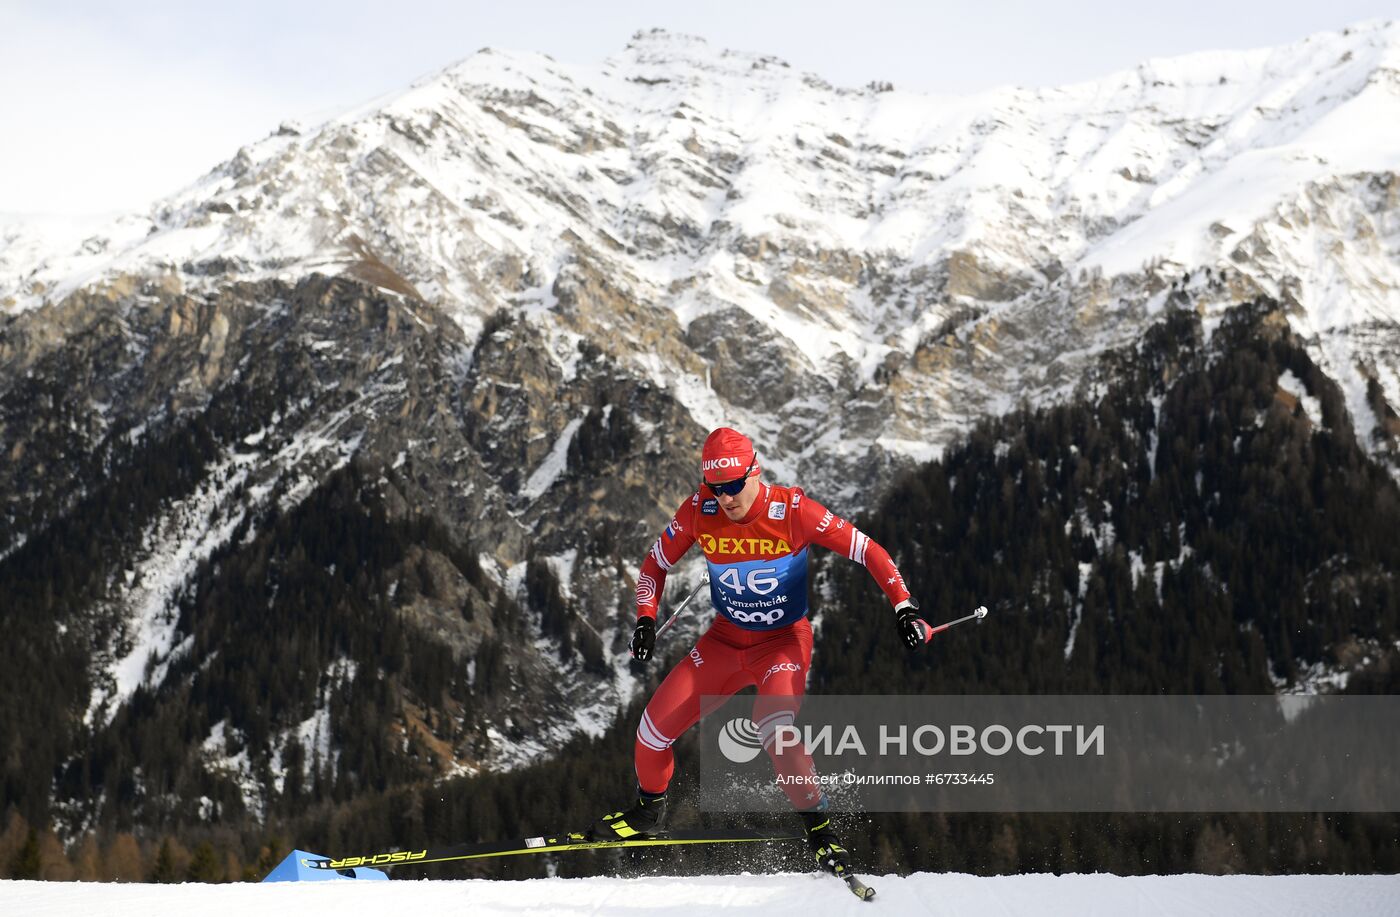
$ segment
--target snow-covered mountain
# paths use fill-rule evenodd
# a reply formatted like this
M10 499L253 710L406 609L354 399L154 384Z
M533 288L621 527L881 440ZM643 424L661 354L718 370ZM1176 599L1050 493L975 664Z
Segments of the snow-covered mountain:
M173 198L67 242L24 226L7 228L0 263L0 299L11 316L120 277L169 278L192 296L238 280L344 272L438 305L473 335L498 307L529 315L564 353L583 335L675 395L702 425L728 417L755 431L782 471L835 485L832 458L880 452L926 457L971 417L1018 397L1066 390L1076 377L1075 353L1133 333L1164 282L1201 283L1203 271L1230 272L1229 299L1253 288L1297 300L1299 326L1315 335L1338 375L1355 376L1359 359L1397 402L1400 382L1363 329L1400 320L1394 174L1400 165L1400 25L1385 22L1322 35L1275 50L1206 53L1149 62L1094 82L1049 89L1007 88L960 99L833 87L772 57L715 49L697 37L639 32L621 55L595 66L564 65L540 55L483 51L403 91L308 130L287 124ZM808 384L755 394L750 361L712 352L715 324ZM630 315L599 307L599 295L627 301Z
M515 741L497 741L500 717L479 724L492 739L477 754L449 753L455 767L519 761L578 729L597 731L634 687L631 675L575 644L619 649L637 561L672 507L688 494L703 432L724 422L752 433L768 471L851 513L871 505L896 470L936 455L981 416L1083 393L1101 352L1133 341L1164 308L1194 308L1207 315L1263 293L1290 303L1289 321L1344 392L1362 445L1396 468L1400 397L1400 23L1373 23L1270 50L1204 53L1157 61L1079 85L941 98L888 88L840 89L769 56L717 49L699 38L649 31L601 65L563 64L542 55L484 50L393 95L309 128L287 123L149 211L97 223L0 219L0 562L66 517L139 453L200 418L219 433L192 480L165 488L78 610L94 661L87 719L101 724L142 684L155 688L195 644L176 607L199 563L255 538L260 512L290 512L351 460L395 474L387 502L404 519L423 512L472 539L490 587L543 618L538 665L517 675L534 702ZM478 651L490 628L444 609L470 592L458 569L415 592L417 621L462 654ZM527 577L529 557L551 570L571 623L550 626L540 579ZM311 709L291 718L274 744L305 732ZM338 660L323 675L332 684L350 670Z

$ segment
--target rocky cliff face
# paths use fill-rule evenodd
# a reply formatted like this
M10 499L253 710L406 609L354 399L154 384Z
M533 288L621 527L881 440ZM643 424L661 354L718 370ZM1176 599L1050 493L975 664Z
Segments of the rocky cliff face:
M1043 90L1007 89L962 99L833 87L770 57L719 50L688 36L645 32L602 66L567 66L537 55L483 51L389 99L309 129L287 124L146 213L82 228L0 221L0 566L25 562L24 547L97 505L127 518L92 522L112 544L52 625L83 635L90 682L72 701L96 729L141 690L161 692L170 672L198 672L191 626L179 610L195 575L319 492L340 468L387 484L368 499L391 520L430 517L481 563L481 584L434 548L383 563L385 589L413 569L413 596L383 599L466 664L513 614L530 620L516 635L518 704L452 708L458 731L437 726L437 770L516 762L575 730L599 728L635 684L619 653L639 557L694 481L697 450L707 428L726 422L751 432L772 478L797 482L848 513L872 504L898 470L937 454L980 417L1089 392L1100 352L1130 342L1165 309L1193 309L1207 317L1260 294L1281 299L1314 360L1339 383L1361 444L1396 468L1400 388L1400 29L1377 24L1273 50L1153 61L1093 83ZM122 503L143 461L177 436L193 437L192 459ZM452 741L467 725L486 736L510 717L515 741ZM269 762L306 713L265 742Z

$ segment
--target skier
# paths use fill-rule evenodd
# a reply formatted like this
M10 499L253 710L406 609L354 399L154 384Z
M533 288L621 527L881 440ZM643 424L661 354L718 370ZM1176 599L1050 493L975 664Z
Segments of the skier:
M647 661L654 649L657 611L667 573L698 540L709 566L711 602L719 613L688 655L670 671L644 710L633 747L639 796L631 808L602 817L589 830L595 840L657 835L664 827L668 787L674 771L673 743L703 715L701 696L728 697L747 685L757 685L753 720L790 801L803 821L807 842L818 863L840 877L850 873L850 859L827 817L828 801L817 785L811 759L802 748L774 754L776 729L793 723L812 654L812 628L806 617L808 545L817 544L865 565L892 605L901 638L911 650L923 646L931 627L917 616L918 607L886 550L853 526L805 495L801 488L763 484L752 441L733 429L721 427L707 436L701 458L703 487L686 499L646 556L636 585L637 623L628 649L636 660Z

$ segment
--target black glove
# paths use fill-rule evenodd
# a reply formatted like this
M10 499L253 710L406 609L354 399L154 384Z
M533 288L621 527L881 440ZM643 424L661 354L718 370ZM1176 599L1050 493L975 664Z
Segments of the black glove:
M639 616L629 647L632 656L639 661L645 662L651 655L655 644L656 634L655 618Z
M897 624L902 641L910 651L916 651L931 639L932 634L930 625L918 616L919 605L917 601L911 597L903 603L896 609L897 617Z

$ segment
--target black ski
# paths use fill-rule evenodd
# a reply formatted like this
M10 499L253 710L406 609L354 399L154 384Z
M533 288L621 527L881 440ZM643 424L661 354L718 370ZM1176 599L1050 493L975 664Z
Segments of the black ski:
M406 850L339 858L303 859L303 865L312 868L337 870L361 867L388 868L405 865L417 865L507 856L586 850L725 843L748 843L802 839L799 835L743 829L695 829L668 832L654 837L614 840L592 841L579 832L504 841L475 843L417 850Z
M859 878L851 873L847 872L839 877L843 880L850 891L863 901L868 901L874 898L876 893L874 889L866 884Z

